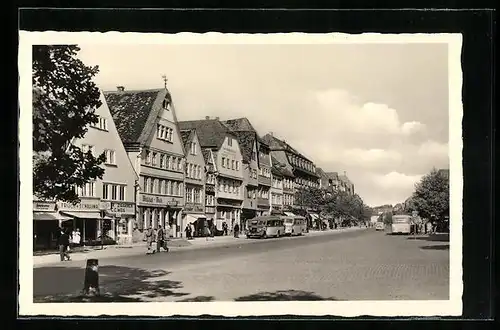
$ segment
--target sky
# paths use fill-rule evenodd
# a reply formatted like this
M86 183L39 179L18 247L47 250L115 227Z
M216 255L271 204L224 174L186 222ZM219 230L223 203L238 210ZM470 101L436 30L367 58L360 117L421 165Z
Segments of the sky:
M82 44L79 56L86 65L98 65L100 70L94 80L102 90L115 90L117 86L124 86L126 90L163 88L162 74L167 76L178 120L192 120L218 116L222 120L247 116L261 136L271 132L297 149L325 171L345 172L366 204L373 206L403 202L414 190L415 183L433 168L449 168L448 132L448 47L445 43L371 44L171 44L166 45Z

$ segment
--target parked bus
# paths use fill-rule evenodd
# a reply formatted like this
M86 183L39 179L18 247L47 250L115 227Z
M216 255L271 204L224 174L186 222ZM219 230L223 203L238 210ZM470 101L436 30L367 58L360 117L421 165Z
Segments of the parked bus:
M406 234L410 234L411 232L411 216L409 215L393 215L392 217L392 221L391 230L392 234L398 234L396 233Z
M249 220L248 232L246 236L249 238L258 237L256 238L279 237L285 234L285 226L284 221L281 217L277 216L260 216Z
M286 216L281 218L284 220L285 228L285 234L288 235L292 236L299 235L303 235L305 232L306 234L307 226L305 217L299 216Z

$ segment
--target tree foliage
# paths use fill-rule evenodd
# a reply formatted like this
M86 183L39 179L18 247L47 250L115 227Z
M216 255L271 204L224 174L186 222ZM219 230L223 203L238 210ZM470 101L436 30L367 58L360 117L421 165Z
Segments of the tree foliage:
M32 76L33 90L33 153L34 171L33 176L34 194L40 198L61 200L75 203L79 201L73 187L83 185L91 180L102 177L105 170L99 166L106 160L104 154L96 157L90 152L83 153L79 147L72 145L74 139L82 138L87 131L89 124L98 122L98 118L94 112L101 104L99 91L92 79L98 72L98 67L89 67L76 57L79 47L75 45L35 45L33 49Z
M445 216L449 215L449 178L434 168L430 173L424 176L419 183L416 184L416 188L411 198L411 209L417 211L420 217L438 221L443 220Z
M366 205L364 203L360 196L356 194L348 194L347 192L339 191L328 191L316 188L304 188L297 191L295 196L297 204L309 207L320 212L325 217L333 221L335 219L349 219L354 218L359 221L368 221L372 214L372 209Z

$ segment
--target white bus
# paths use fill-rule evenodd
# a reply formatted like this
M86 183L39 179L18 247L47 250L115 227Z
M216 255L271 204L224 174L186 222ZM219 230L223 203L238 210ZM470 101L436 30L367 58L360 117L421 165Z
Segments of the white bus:
M410 234L411 232L411 216L409 215L393 215L392 218L391 233L394 234Z
M306 231L306 220L304 217L300 216L285 216L281 218L284 220L285 230L285 234L288 235L293 236L297 235L302 235L307 232Z
M248 232L247 233L247 238L257 237L262 238L275 237L279 237L285 234L285 229L284 220L277 216L261 216L249 220Z

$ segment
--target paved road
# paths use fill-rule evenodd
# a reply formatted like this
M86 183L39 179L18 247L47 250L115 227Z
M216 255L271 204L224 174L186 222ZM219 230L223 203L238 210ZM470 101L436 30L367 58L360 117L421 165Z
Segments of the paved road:
M390 236L370 229L333 235L263 241L257 244L236 245L203 250L179 251L148 256L144 255L102 259L99 267L101 290L107 293L101 301L197 301L294 300L380 300L403 299L448 299L449 289L449 258L448 243L427 239L414 239L403 236ZM82 301L74 296L82 288L84 261L76 261L54 266L34 268L34 291L35 301Z

